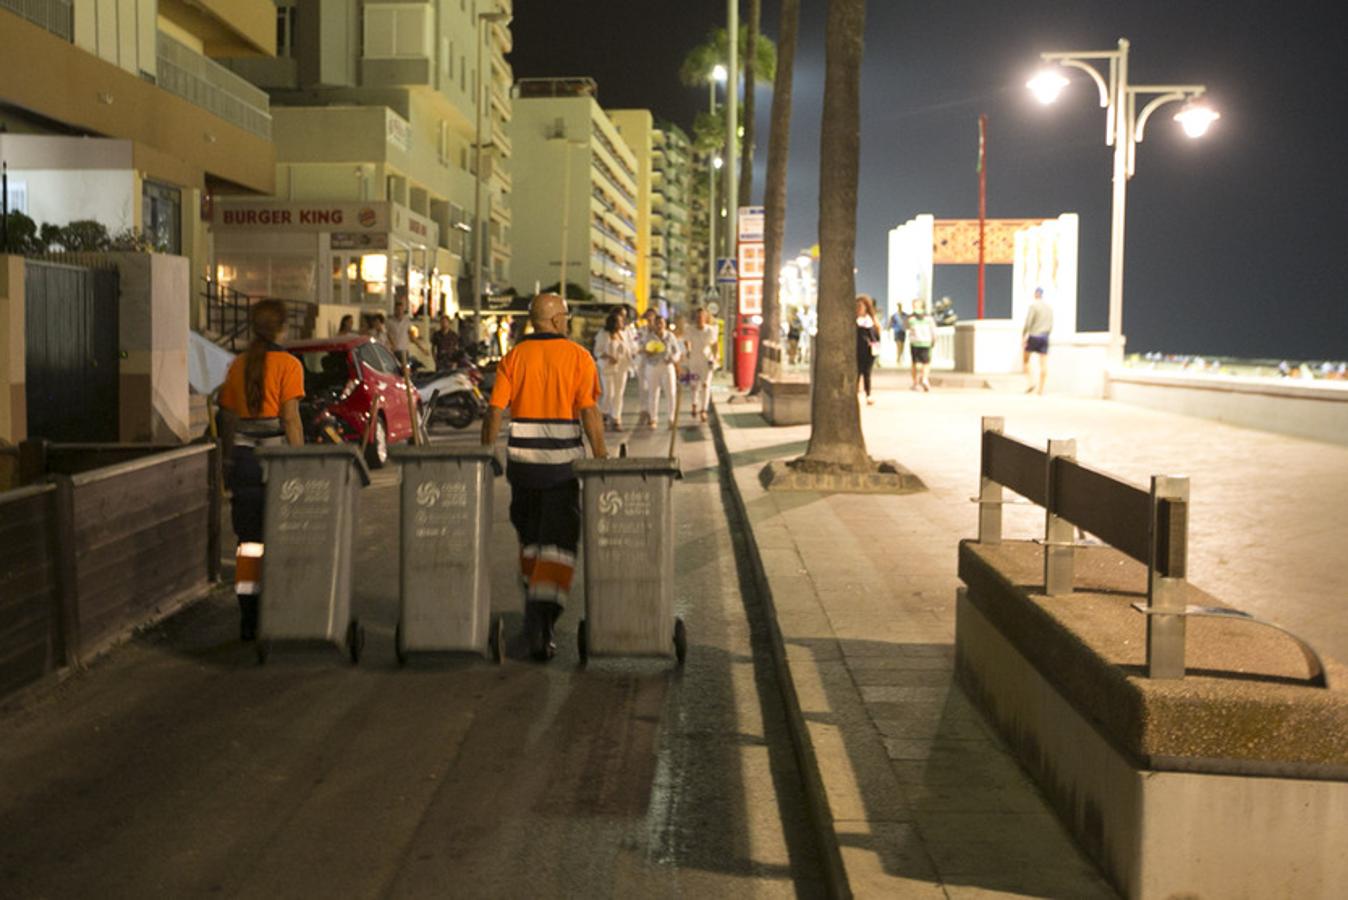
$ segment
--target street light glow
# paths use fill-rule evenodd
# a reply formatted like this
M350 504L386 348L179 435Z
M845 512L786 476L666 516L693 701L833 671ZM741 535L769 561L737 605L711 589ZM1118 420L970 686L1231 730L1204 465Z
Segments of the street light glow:
M712 163L713 167L718 170L724 166L724 161L722 157L718 155L713 158Z
M725 66L721 64L716 64L711 71L711 77L715 82L723 84L727 82L728 78L728 72Z
M1068 79L1057 69L1046 69L1039 72L1025 84L1040 103L1046 105L1053 103L1069 83Z
M1213 123L1220 118L1220 113L1205 104L1188 103L1174 118L1181 126L1185 134L1191 138L1199 138L1205 135Z

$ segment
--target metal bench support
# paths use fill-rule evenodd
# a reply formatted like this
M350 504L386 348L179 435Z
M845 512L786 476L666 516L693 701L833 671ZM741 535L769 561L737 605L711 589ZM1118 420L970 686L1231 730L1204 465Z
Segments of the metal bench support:
M1185 617L1185 583L1187 564L1187 525L1190 485L1188 477L1153 476L1151 482L1150 561L1148 569L1148 608L1146 658L1149 678L1182 679L1185 671L1186 622Z
M1054 460L1060 457L1075 459L1075 439L1070 439L1048 440L1046 467L1046 485L1047 501L1045 505L1044 576L1046 595L1053 596L1069 594L1073 591L1075 530L1071 522L1057 514L1059 486L1056 482Z

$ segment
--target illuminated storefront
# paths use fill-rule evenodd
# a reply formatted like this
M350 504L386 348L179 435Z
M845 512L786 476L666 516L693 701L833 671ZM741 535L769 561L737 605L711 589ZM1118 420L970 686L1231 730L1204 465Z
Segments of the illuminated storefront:
M330 305L357 306L370 311L391 311L393 299L405 291L415 315L428 303L431 314L457 311L452 278L437 270L438 224L398 204L383 201L357 202L302 201L289 203L248 200L217 200L211 210L211 229L215 238L215 274L220 283L246 294Z

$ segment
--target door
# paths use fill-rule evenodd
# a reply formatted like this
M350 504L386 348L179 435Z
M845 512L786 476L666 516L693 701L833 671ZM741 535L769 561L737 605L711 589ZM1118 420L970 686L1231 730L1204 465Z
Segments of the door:
M26 397L29 435L57 442L117 442L119 435L119 407L118 272L114 269L94 269L27 260L25 268Z

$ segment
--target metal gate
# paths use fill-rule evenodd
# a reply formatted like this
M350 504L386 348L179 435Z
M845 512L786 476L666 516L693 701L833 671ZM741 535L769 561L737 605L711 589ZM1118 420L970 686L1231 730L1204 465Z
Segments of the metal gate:
M118 311L119 295L118 274L116 268L92 268L27 260L25 266L26 399L29 435L62 442L116 442L119 431L118 395L119 365Z

